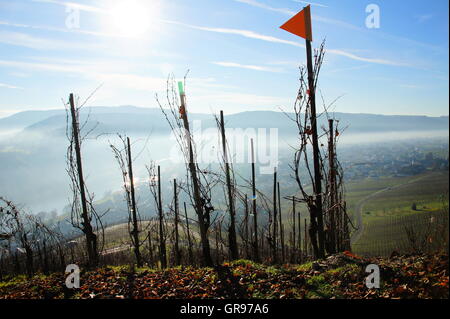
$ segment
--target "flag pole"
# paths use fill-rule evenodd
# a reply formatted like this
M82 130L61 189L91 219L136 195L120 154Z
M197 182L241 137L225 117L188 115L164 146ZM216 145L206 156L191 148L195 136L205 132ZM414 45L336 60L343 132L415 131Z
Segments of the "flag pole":
M309 95L311 111L310 119L311 123L312 135L314 171L315 186L314 190L315 196L315 204L318 230L317 228L319 247L319 258L323 258L325 254L325 246L324 225L323 218L322 195L322 180L320 164L320 154L317 127L317 115L315 93L315 78L313 66L312 45L311 46L312 38L312 33L311 20L310 5L304 8L305 14L305 33L307 64L308 77Z
M308 91L310 110L310 119L312 134L314 173L314 203L310 203L312 233L315 237L310 239L317 242L315 234L317 234L319 244L315 246L315 250L318 250L316 258L323 258L325 254L325 240L323 216L322 197L322 180L320 164L320 153L317 128L317 116L315 94L315 80L312 50L312 36L311 17L310 4L301 11L280 27L280 28L305 39L306 43L307 68L308 74Z
M312 133L313 155L315 184L314 186L316 214L317 220L319 248L319 258L323 258L324 256L325 243L323 218L322 195L322 179L320 165L320 154L317 127L317 116L315 94L315 86L311 40L306 39L307 64L308 76L309 95L311 111L310 117Z

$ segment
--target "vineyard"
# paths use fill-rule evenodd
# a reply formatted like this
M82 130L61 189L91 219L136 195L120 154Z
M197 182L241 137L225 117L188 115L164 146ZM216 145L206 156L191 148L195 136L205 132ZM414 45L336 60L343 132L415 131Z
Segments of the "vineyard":
M389 178L382 180L360 181L349 183L347 195L350 205L363 197L387 187L391 188L399 184L404 186L379 195L368 201L364 207L364 232L358 242L352 244L352 248L357 254L368 257L383 256L390 256L393 252L402 253L412 253L417 252L417 246L422 245L422 251L430 253L446 245L445 239L448 234L448 213L442 210L445 204L437 194L444 193L448 187L447 172L427 173L419 176L396 178ZM104 233L106 244L102 253L103 257L111 265L119 265L132 259L132 248L129 241L129 231L126 223L106 227ZM142 221L143 226L152 229L149 233L140 235L141 239L149 238L143 248L143 254L147 263L156 260L156 251L152 257L149 248L150 243L157 241L156 231L157 221L148 222ZM292 211L287 203L283 203L282 207L284 226L290 239L287 245L291 250L292 230ZM166 226L171 237L168 243L169 259L173 261L173 223L167 222ZM193 222L191 226L191 239L195 246L199 243L198 226ZM210 238L216 249L222 252L227 249L223 239L216 243L217 238L213 233ZM179 238L181 246L187 246L187 240L186 227L179 227ZM82 255L82 245L78 245L76 255ZM305 230L303 223L299 228L303 239ZM411 206L414 201L418 211L412 211ZM302 205L298 208L302 212L306 208ZM353 214L354 205L349 208ZM187 251L183 251L183 255L187 257ZM224 261L221 255L219 262ZM408 235L408 230L414 231Z
M353 245L353 250L358 254L366 256L389 256L394 252L411 253L419 249L419 245L424 251L431 252L443 246L441 242L445 240L445 233L448 239L448 213L444 212L432 212L405 216L391 216L384 219L371 222L366 225L364 233L358 242ZM407 229L414 229L414 234L408 236ZM417 242L418 246L414 246Z
M393 252L402 253L410 253L420 251L431 252L444 247L448 250L448 201L446 197L448 193L448 172L428 173L417 177L401 178L388 180L386 190L369 199L362 208L364 228L362 236L352 246L353 250L359 254L366 256L390 256ZM374 190L379 191L383 189L380 185Z
M440 8L417 3L417 9L390 7L395 14L408 10L408 21L399 15L381 24L392 1L384 1L381 17L379 4L369 4L359 13L364 4L347 6L340 1L324 0L326 4L293 0L282 5L270 0L192 1L21 0L30 4L5 4L0 0L0 43L2 47L0 91L9 93L1 100L6 111L0 111L0 299L390 299L411 298L436 299L449 298L449 168L448 139L448 88L441 85L448 70L448 40L437 38L448 30L447 1ZM58 21L62 16L56 7L66 10L66 21ZM432 27L444 24L445 30ZM2 120L2 114L13 114Z

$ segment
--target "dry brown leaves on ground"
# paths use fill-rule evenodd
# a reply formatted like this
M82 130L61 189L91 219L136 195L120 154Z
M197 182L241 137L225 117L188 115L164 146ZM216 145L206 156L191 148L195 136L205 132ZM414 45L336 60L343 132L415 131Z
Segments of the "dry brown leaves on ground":
M174 298L178 299L201 298L299 298L344 298L349 299L384 298L394 299L405 298L449 298L449 278L448 255L431 255L397 256L390 258L365 259L348 252L332 256L324 260L300 265L267 266L244 260L237 261L210 268L179 267L165 270L142 269L133 272L124 267L103 268L81 274L81 289L73 290L65 288L65 274L55 274L48 276L37 276L29 280L0 283L0 299L46 299L79 298L83 299L100 298L126 299L130 298L147 299ZM365 284L366 274L365 267L369 264L377 264L380 269L381 285L380 289L368 289Z

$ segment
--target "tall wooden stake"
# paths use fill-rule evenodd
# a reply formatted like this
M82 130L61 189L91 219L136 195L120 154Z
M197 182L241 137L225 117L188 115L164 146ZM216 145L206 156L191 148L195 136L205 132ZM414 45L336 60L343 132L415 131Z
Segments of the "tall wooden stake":
M140 267L142 266L142 260L140 252L139 231L137 213L137 208L135 196L135 192L133 172L130 137L127 137L127 144L128 166L128 170L130 186L130 190L132 215L132 220L133 228L131 232L131 235L133 239L133 243L137 266Z
M161 181L160 166L158 166L158 198L159 206L158 204L159 222L159 233L160 253L160 257L161 267L166 269L167 265L166 249L164 236L163 219L162 199L161 194Z
M347 205L346 201L344 201L343 208L344 219L344 223L343 228L344 228L343 247L345 250L351 251L351 243L349 230L348 225L350 221L349 220L347 213Z
M273 236L272 245L272 258L274 263L278 263L277 252L277 222L278 224L277 217L277 213L278 209L277 202L277 171L275 166L274 170L273 181L273 231L272 238Z
M201 195L200 189L200 185L198 177L196 164L194 160L194 155L187 112L185 99L186 99L184 92L180 92L181 108L182 112L180 112L182 117L187 142L189 149L189 161L188 165L191 177L193 188L193 193L196 213L197 213L200 231L200 235L202 244L203 262L204 266L213 266L213 261L211 257L209 240L208 235L208 229L210 225L206 224L209 219L209 212L205 212L204 202Z
M215 241L216 259L216 264L219 265L220 263L220 257L219 240L219 224L216 224L215 227Z
M322 177L320 163L320 154L318 138L317 121L315 94L315 89L313 63L311 41L306 39L307 63L309 90L309 96L311 111L311 119L310 117L312 133L313 152L314 174L315 211L314 216L317 220L317 230L319 246L318 251L314 253L317 254L316 258L323 258L325 255L325 246L324 225L323 218L322 195Z
M304 251L306 258L308 255L308 233L307 220L305 217L304 222Z
M298 214L298 219L297 217L298 225L298 244L299 260L300 264L303 260L303 253L301 243L302 245L301 236L302 238L301 229L301 215L299 211Z
M231 182L230 169L228 160L227 151L226 139L224 118L223 111L220 111L220 124L222 144L225 167L226 182L228 193L228 201L230 217L230 223L228 231L229 241L229 248L230 256L231 260L235 260L239 258L236 235L235 222L235 214L233 192L233 186Z
M175 243L174 247L175 253L175 263L176 265L180 265L181 261L181 257L179 247L179 234L178 230L179 218L178 197L177 185L177 181L178 180L174 179L174 213L175 217L174 219Z
M259 262L258 238L258 231L256 201L256 189L255 164L254 143L252 138L251 140L251 147L252 169L252 196L253 194L252 201L252 206L254 221L254 246L255 262Z
M152 242L151 233L149 230L147 235L148 237L148 244L149 254L149 258L148 262L150 266L153 266L154 262L153 255L153 251Z
M187 232L188 246L189 264L192 265L193 265L194 260L193 259L192 243L191 240L189 222L187 212L186 202L184 202L184 207L185 217Z
M74 97L71 92L69 99L70 106L71 110L72 124L72 134L74 139L75 147L76 159L78 176L79 184L79 189L82 208L81 216L83 221L82 224L82 230L85 235L88 255L89 261L89 266L94 267L98 265L97 235L94 232L93 228L91 224L91 218L88 209L87 205L87 201L85 191L85 187L81 154L80 141L80 132L77 114L75 107Z
M293 195L292 202L292 245L292 262L295 262L295 258L297 254L296 245L296 207L295 198Z
M245 202L244 206L245 212L244 231L245 244L246 254L246 258L250 258L249 243L249 216L248 201L248 197L246 193L245 195Z
M335 206L337 203L337 197L336 176L334 142L334 123L331 118L329 121L329 143L328 148L329 152L328 157L329 164L330 202L330 212L329 210L330 218L330 227L329 231L330 241L329 245L331 254L334 254L336 251L338 234L336 224L336 212L337 210Z
M282 254L282 261L284 264L285 260L285 250L284 231L284 227L282 221L281 201L280 190L280 184L279 182L277 183L278 187L278 213L279 217L280 233L281 250Z

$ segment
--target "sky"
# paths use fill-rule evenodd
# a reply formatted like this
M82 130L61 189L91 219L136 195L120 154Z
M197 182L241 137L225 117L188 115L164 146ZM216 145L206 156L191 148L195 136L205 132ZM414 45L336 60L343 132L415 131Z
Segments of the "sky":
M311 3L313 44L316 49L324 39L327 51L320 76L319 89L324 101L320 105L327 105L338 99L331 110L339 112L439 116L448 115L449 93L449 39L448 0L419 1L387 0L319 0L312 2L293 0L70 0L0 0L0 118L22 111L64 108L63 103L72 91L83 100L90 96L89 106L108 106L131 105L156 108L155 94L164 97L167 77L172 73L181 80L189 69L186 91L189 111L207 113L224 110L225 114L259 110L292 110L298 84L299 66L306 64L304 40L278 28L306 5Z

